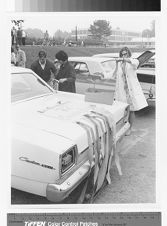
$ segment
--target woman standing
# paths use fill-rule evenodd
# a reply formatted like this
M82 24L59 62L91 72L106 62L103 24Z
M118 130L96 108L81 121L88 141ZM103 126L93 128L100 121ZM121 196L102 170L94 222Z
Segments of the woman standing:
M128 47L124 47L120 50L119 57L121 58L116 59L116 68L114 72L114 75L116 79L116 81L115 100L116 100L128 103L130 106L130 114L129 119L130 125L130 129L127 135L129 135L130 134L135 115L134 112L139 110L147 106L149 106L148 105L139 82L138 80L136 71L138 67L139 63L140 62L136 59L131 58L131 52Z
M75 83L76 76L75 71L73 67L68 61L68 55L63 51L58 51L60 52L56 53L55 57L58 61L60 64L60 68L56 77L57 80L59 80L59 89L60 91L71 92L75 93L76 92Z

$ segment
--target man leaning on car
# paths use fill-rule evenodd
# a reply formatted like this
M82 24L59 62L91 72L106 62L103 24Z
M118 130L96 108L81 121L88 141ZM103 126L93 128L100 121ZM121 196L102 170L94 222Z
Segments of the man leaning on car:
M47 59L47 55L45 51L41 50L42 51L39 51L38 55L39 59L38 59L32 63L31 68L36 74L40 76L43 80L49 84L50 84L51 80L54 79L55 79L56 70L55 66L52 62Z

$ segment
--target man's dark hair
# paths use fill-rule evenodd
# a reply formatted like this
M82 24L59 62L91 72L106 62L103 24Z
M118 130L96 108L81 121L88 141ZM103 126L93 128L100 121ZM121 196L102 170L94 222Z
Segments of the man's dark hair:
M61 52L60 50L57 54L56 52L55 58L62 61L66 61L68 58L68 57L67 53L61 50Z
M41 52L40 50L38 54L39 58L44 57L46 58L47 55L45 51L41 50Z

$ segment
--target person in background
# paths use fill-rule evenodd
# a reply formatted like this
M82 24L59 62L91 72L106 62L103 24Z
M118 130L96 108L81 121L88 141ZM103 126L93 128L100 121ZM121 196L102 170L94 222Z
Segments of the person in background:
M26 33L23 29L22 32L22 42L23 46L25 46L26 34Z
M20 48L19 44L16 44L16 66L25 67L26 59L26 55L24 51L20 49Z
M14 65L15 67L16 63L16 58L15 54L14 49L15 48L11 47L11 65Z
M48 45L49 43L49 34L47 30L46 31L44 34L43 45Z
M56 78L59 82L59 89L60 91L71 92L76 93L76 89L75 85L76 75L75 71L73 67L68 61L68 57L67 53L63 51L58 51L60 52L56 53L55 57L58 61L60 63L60 67L59 71L56 76Z
M135 118L135 116L134 112L146 107L148 105L144 95L142 89L138 80L136 71L140 62L136 59L134 59L130 56L132 56L131 52L128 47L124 47L120 50L119 55L119 57L116 61L116 66L115 70L113 74L114 75L116 79L115 100L116 100L128 103L130 106L130 114L129 119L130 125L130 129L126 135L130 135L132 126Z
M46 82L50 85L51 85L52 80L55 79L56 69L54 63L53 63L46 58L47 56L46 52L42 50L40 51L39 51L38 55L38 59L32 63L31 68L34 72L38 75Z
M17 35L17 31L15 27L13 25L13 28L11 30L11 45L15 45L16 43Z
M17 44L22 45L22 31L20 27L19 27L17 31Z

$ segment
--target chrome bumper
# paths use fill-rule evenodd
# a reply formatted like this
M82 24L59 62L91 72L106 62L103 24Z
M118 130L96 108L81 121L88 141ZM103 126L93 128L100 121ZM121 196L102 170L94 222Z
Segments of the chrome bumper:
M148 96L147 101L154 102L156 101L156 98L155 97L151 98L150 99Z
M46 195L47 199L53 202L59 202L63 200L67 197L69 196L69 195L88 175L90 167L89 161L87 161L77 170L65 181L61 184L60 185L54 184L48 184L46 190Z

